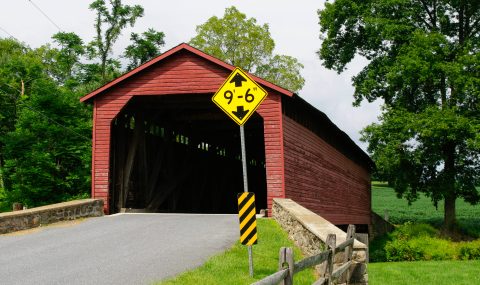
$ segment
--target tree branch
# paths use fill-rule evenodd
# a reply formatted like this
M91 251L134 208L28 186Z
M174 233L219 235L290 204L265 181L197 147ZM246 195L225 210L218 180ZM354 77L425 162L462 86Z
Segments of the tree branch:
M464 2L462 1L460 1L460 6L458 11L459 19L458 27L459 37L459 44L462 46L465 40L465 29L464 31L465 24L465 9Z
M469 37L473 36L480 31L480 16L479 19L478 17L472 25L471 25L467 35L467 37Z
M430 23L428 23L422 15L418 15L420 16L418 17L427 27L428 28L431 30L435 29L434 28Z
M424 0L419 0L423 6L425 11L429 17L431 22L431 25L428 25L432 28L430 29L437 29L436 21L436 11L435 7L436 5L436 1L434 4L434 12L435 14L432 15L430 10L429 10L428 6L425 2ZM424 22L426 21L422 18L422 19Z

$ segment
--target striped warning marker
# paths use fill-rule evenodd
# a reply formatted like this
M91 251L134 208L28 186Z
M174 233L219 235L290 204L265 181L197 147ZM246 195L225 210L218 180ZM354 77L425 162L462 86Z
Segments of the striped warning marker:
M255 194L251 192L244 192L238 194L238 207L239 211L240 233L240 240L241 244L246 245L250 245L257 244L256 214L255 203Z

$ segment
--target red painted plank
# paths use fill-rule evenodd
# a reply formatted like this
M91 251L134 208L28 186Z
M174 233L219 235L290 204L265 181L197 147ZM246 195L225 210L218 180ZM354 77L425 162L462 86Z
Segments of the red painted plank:
M283 116L283 127L285 150L285 186L286 196L294 200L336 224L346 224L350 223L365 224L370 224L370 200L369 177L368 171L353 162L313 133L290 118Z

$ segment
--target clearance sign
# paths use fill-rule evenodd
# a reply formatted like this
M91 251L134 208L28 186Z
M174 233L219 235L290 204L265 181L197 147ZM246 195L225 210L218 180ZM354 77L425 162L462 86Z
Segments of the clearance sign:
M211 100L233 120L239 125L243 125L255 111L260 104L261 104L268 94L262 87L253 80L243 71L240 68L236 68L229 76L223 84L213 96Z

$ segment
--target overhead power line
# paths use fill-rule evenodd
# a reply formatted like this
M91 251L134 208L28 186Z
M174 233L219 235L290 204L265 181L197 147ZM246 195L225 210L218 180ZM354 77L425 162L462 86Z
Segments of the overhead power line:
M24 102L23 106L36 113L40 115L44 118L53 123L61 127L75 135L84 139L88 141L92 140L91 139L77 132L62 124L51 118L46 114L39 110L25 103ZM8 96L14 100L17 100L14 95L8 93L0 89L0 92ZM3 84L20 92L22 92L20 89L7 83L3 83Z
M31 0L28 0L34 7L50 21L59 31L63 31L62 30L48 15L38 6Z
M19 40L3 28L0 26L0 30L1 30L12 38L16 40L16 41L20 41Z

